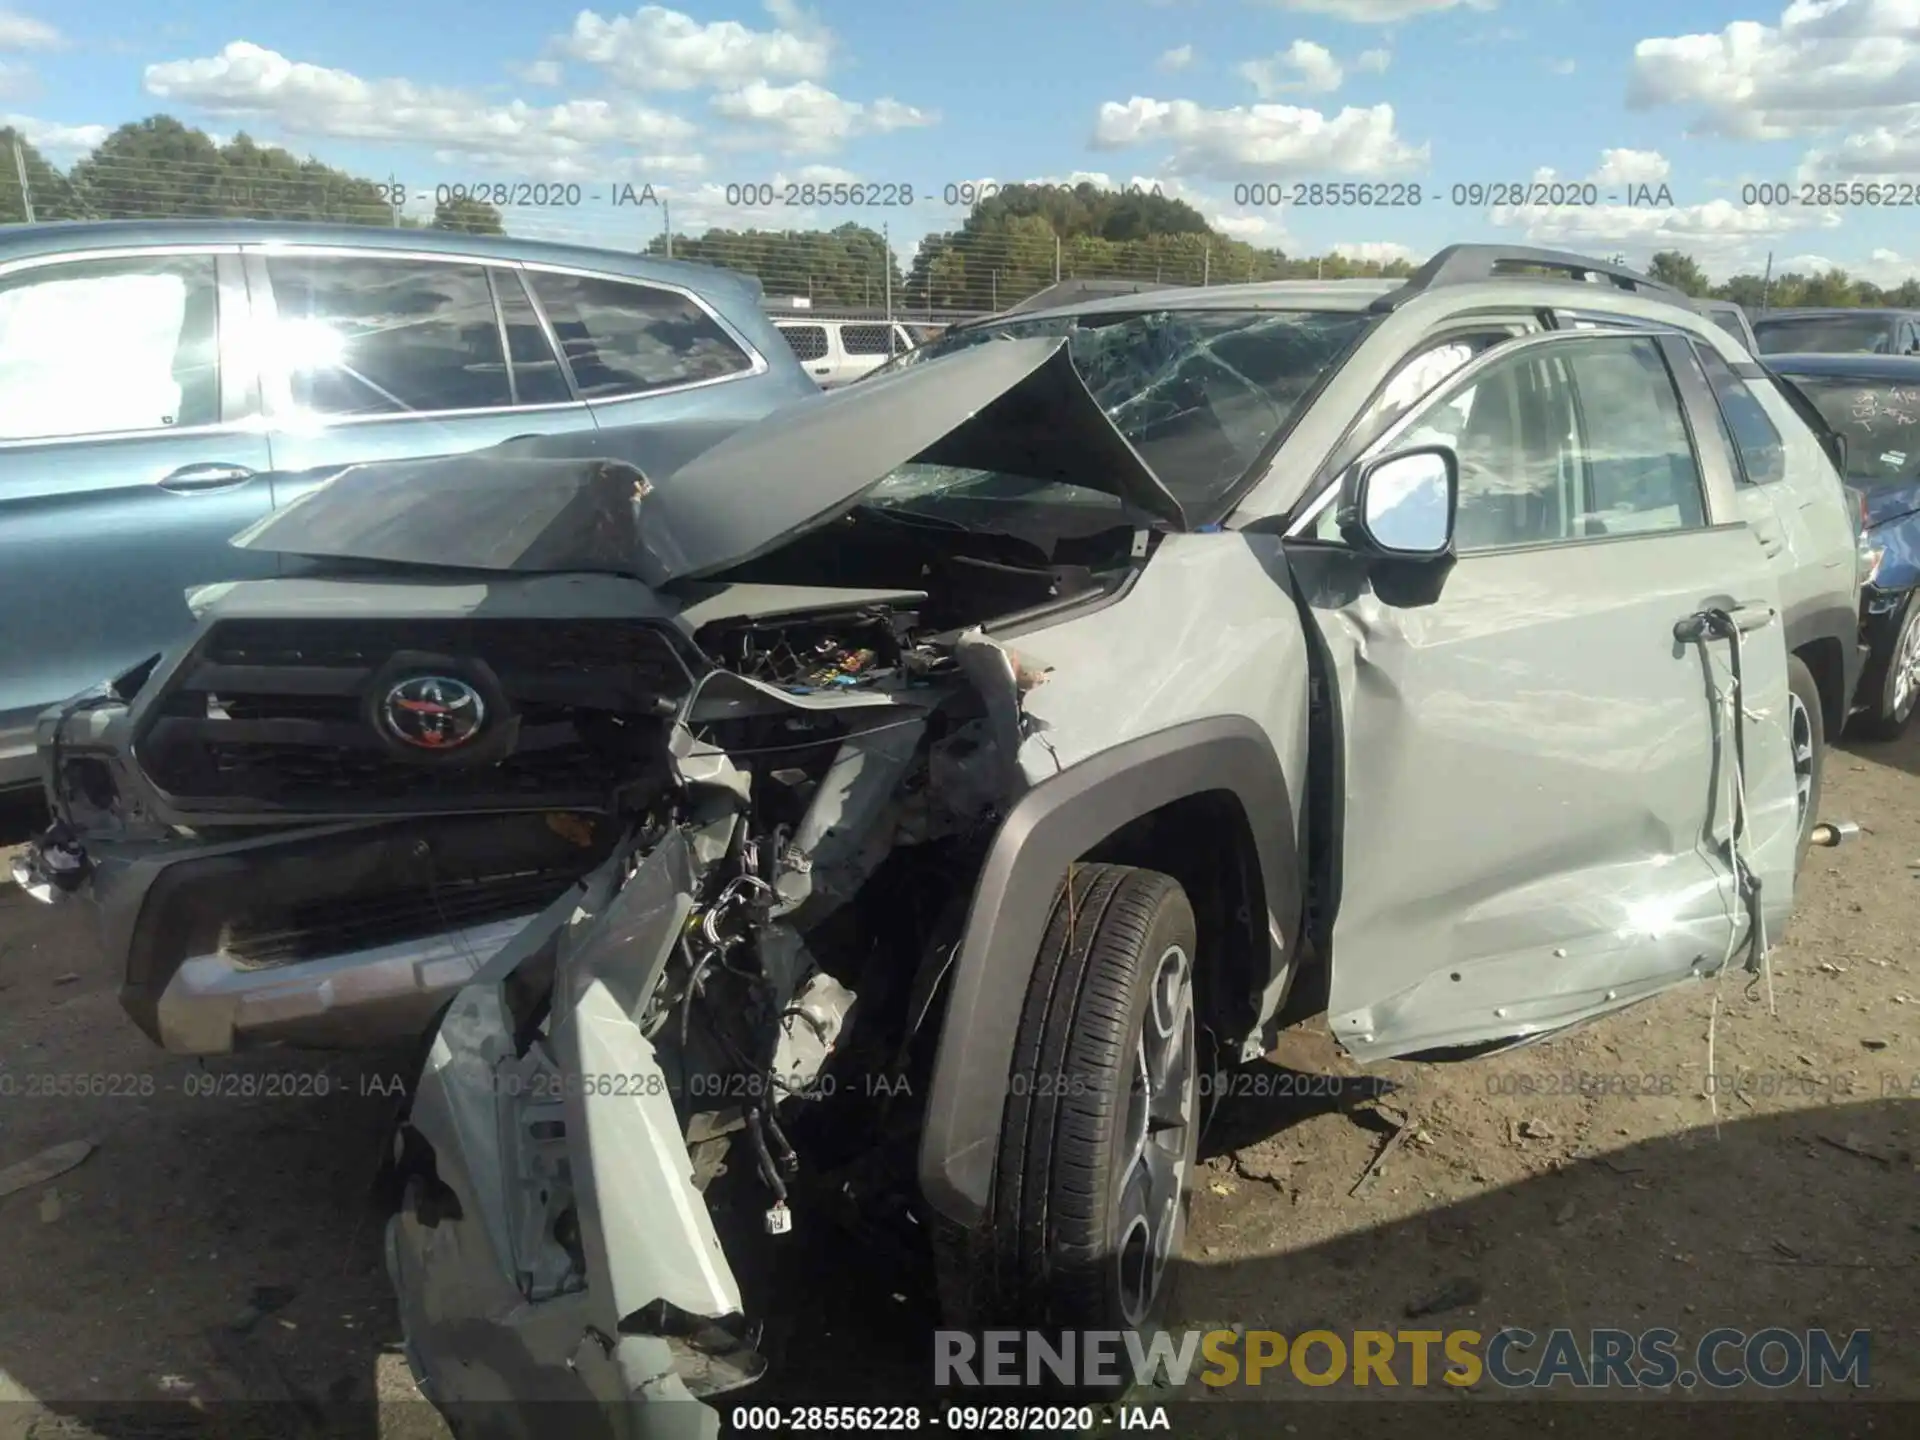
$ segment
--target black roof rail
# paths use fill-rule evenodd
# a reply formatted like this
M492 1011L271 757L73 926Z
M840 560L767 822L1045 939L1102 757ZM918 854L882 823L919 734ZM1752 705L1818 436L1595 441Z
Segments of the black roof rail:
M1401 287L1377 299L1370 308L1377 313L1390 313L1425 291L1446 286L1520 277L1500 274L1502 267L1524 266L1531 269L1557 272L1572 281L1585 282L1602 281L1619 290L1692 303L1681 291L1625 267L1568 252L1493 244L1460 244L1443 248L1414 272Z

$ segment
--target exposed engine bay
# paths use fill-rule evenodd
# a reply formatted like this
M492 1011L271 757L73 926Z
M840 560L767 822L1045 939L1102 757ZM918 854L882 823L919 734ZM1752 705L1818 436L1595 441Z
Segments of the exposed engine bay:
M443 1305L434 1277L473 1272L430 1262L458 1217L502 1207L485 1228L505 1239L499 1305L586 1305L609 1338L607 1395L631 1394L647 1375L700 1396L752 1381L765 1367L752 1317L770 1310L771 1251L792 1231L846 1222L878 1242L912 1247L916 1106L938 1031L939 987L983 850L1016 790L1021 690L1044 680L977 628L929 632L920 617L955 598L823 591L781 599L744 584L701 597L681 622L755 603L693 630L708 667L657 724L656 783L624 787L612 852L483 965L446 1013L397 1151L408 1198L394 1229L394 1265L421 1267L421 1282L400 1290ZM411 1344L432 1347L436 1323L424 1309L407 1320ZM1044 599L1077 598L1051 571L1034 585ZM1125 573L1122 565L1079 590L1082 600ZM672 1223L687 1228L686 1245L662 1241ZM637 1153L661 1155L640 1181ZM493 1178L469 1168L492 1153ZM515 1373L516 1394L538 1382Z

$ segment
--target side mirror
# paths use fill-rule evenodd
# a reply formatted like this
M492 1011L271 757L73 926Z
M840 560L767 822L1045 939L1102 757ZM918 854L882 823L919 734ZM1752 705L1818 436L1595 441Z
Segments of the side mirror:
M1342 524L1367 549L1385 556L1410 559L1437 559L1451 554L1458 492L1458 460L1452 448L1437 444L1399 452L1362 465L1354 477Z

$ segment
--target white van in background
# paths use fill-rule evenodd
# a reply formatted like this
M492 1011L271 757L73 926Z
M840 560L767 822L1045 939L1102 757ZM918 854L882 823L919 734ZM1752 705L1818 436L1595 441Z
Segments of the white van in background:
M779 317L774 322L809 375L824 389L849 384L885 364L889 359L914 347L917 342L910 328L899 322L788 318Z

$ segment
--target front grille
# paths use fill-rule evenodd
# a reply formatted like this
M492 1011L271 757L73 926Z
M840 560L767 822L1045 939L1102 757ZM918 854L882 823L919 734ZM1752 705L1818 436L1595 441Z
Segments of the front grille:
M535 871L482 877L353 898L344 904L337 900L299 905L271 917L243 918L230 926L221 946L224 952L244 965L266 968L374 948L538 912L577 878L572 869Z
M615 789L658 761L662 704L683 698L692 680L673 632L645 622L556 620L395 621L327 620L219 622L207 632L144 721L135 750L148 778L178 804L203 810L366 814L425 808L496 808L531 805L602 809ZM374 726L375 704L397 673L444 668L490 686L487 723L472 747L479 762L391 745ZM509 714L518 727L509 749L498 751ZM398 667L399 656L436 657Z

